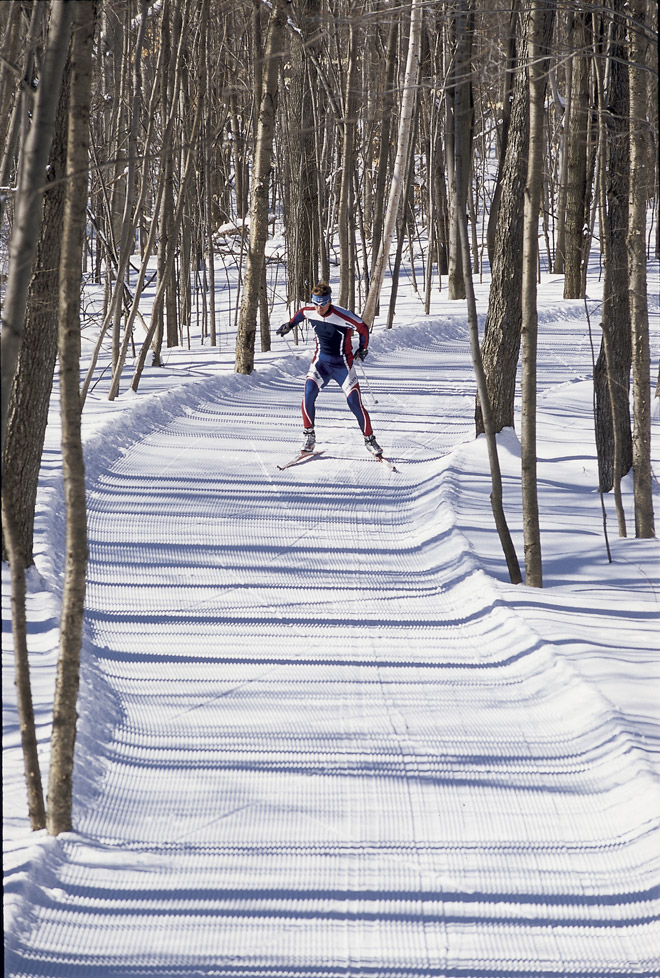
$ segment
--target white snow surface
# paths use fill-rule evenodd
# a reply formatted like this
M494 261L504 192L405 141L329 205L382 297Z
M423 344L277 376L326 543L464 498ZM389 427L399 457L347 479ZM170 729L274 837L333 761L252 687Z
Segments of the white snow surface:
M394 330L375 326L363 395L379 440L398 473L370 459L340 389L326 388L317 400L318 457L280 472L301 441L300 398L311 349L277 339L249 378L233 374L233 340L228 331L220 346L167 351L165 369L147 368L140 390L108 404L101 381L90 396L84 414L90 553L74 794L74 832L54 838L29 831L14 690L7 568L3 569L5 976L19 978L573 978L660 976L660 670L659 666L660 556L657 540L635 540L631 480L624 487L629 537L619 539L611 494L605 498L613 562L607 560L597 482L592 411L592 362L585 303L561 300L562 279L545 275L539 291L539 490L545 587L511 586L491 517L486 440L473 438L474 384L464 306L436 293L428 318L412 292L401 296ZM29 575L29 643L45 782L65 532L55 396L40 481L36 567ZM507 519L523 563L519 440L512 428L499 437ZM650 292L654 372L658 353L657 268ZM595 333L599 285L589 282ZM658 434L655 430L654 457L657 521ZM480 314L486 311L487 286L478 286Z

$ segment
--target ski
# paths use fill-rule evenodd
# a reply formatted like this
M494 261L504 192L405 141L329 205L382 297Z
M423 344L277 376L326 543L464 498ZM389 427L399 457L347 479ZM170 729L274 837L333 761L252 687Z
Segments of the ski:
M391 471L399 473L399 471L393 463L382 455L375 455L371 457L373 457L375 461L379 462L387 467Z
M277 464L277 468L281 471L304 461L322 454L320 451L301 451L297 456L291 459L282 465Z
M296 456L283 464L277 464L278 470L282 471L290 467L301 464L310 459L321 455L322 451L315 451L302 451ZM369 455L373 460L382 464L387 467L390 471L399 473L400 470L388 459L381 455Z

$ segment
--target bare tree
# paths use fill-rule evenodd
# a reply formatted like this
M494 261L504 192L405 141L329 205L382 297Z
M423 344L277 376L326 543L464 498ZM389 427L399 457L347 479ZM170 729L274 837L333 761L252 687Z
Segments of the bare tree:
M63 0L53 0L43 72L35 98L34 114L25 145L15 204L14 224L9 247L9 270L6 293L2 311L2 361L1 374L2 384L1 407L2 453L4 449L10 391L22 338L28 291L41 223L42 196L45 185L46 166L48 159L71 30L73 6Z
M461 87L464 82L459 65L459 59L454 55L450 57L451 67L446 92L447 121L446 126L447 152L447 166L450 189L449 204L448 297L454 301L466 298L465 284L463 278L463 267L459 235L459 224L466 212L468 196L468 180L464 182L461 190L465 195L464 199L459 198L454 167L457 151L464 159L469 159L471 154L473 119L472 110L466 116L464 126L458 131L455 125L456 100L462 98ZM467 59L468 65L472 56L471 50L474 27L474 8L470 5L468 15L469 21L466 28L465 42L468 46ZM453 40L454 52L457 44L455 20L450 19L449 25L453 32ZM455 139L460 139L462 144L460 148L456 148ZM470 109L472 101L472 96L470 91Z
M197 150L197 142L200 126L203 104L202 96L196 100L194 117L191 124L186 144L185 156L179 186L179 192L171 226L172 239L168 248L165 266L160 273L153 305L155 311L164 300L165 292L170 285L175 259L175 240L182 222L189 184L192 176ZM159 324L159 318L155 313L139 353L130 387L137 391L148 354ZM202 27L207 23L208 0L202 0L201 6L197 12L198 18L193 47L197 48ZM160 178L159 182L158 197L158 207L160 207L165 179ZM185 34L180 35L176 61L180 62L181 40Z
M343 103L342 134L343 134L338 215L338 230L340 254L339 304L352 307L355 303L355 287L356 247L354 214L355 210L354 178L355 174L355 147L358 106L359 102L357 89L358 77L358 70L362 60L363 38L359 23L364 7L363 0L359 0L353 7L352 15L349 21L347 46L348 50L345 74L345 89Z
M591 110L590 106L589 75L591 40L591 11L584 8L574 10L572 41L574 47L572 73L571 108L567 138L567 189L565 229L564 271L565 275L564 298L580 298L584 295L586 280L586 259L585 236L588 223L590 192L588 148Z
M490 289L482 352L493 425L496 432L514 425L514 408L517 368L520 349L522 310L522 268L524 191L527 174L527 162L529 138L529 88L527 74L527 45L524 37L520 40L516 75L511 96L511 108L504 156L497 192L497 219ZM484 430L480 401L476 405L476 434Z
M485 375L479 347L477 310L473 283L466 215L465 212L457 224L466 290L471 351L482 411L487 443L492 485L491 504L495 522L512 583L519 584L522 579L518 560L508 527L504 511L501 473L494 427L492 421ZM454 95L454 123L456 130L454 172L458 199L465 199L464 185L469 162L463 155L465 143L460 137L461 130L469 124L470 108L469 81L470 77L469 48L467 40L467 0L459 0L459 8L456 21L456 60L461 82L456 88Z
M40 231L25 312L24 331L11 390L3 459L2 493L7 511L12 513L16 523L15 531L27 567L33 564L33 528L39 474L57 353L57 318L59 261L64 199L64 174L66 163L67 110L70 72L67 66L64 73L48 165Z
M275 0L270 18L264 58L265 68L259 115L250 202L250 231L248 257L236 343L236 372L250 374L254 366L254 352L257 312L262 280L268 224L269 183L271 167L277 102L279 68L283 54L287 16L285 0Z
M645 34L646 0L629 0L629 49L630 71L629 97L630 151L630 180L628 237L633 380L633 466L636 537L651 537L655 534L652 492L651 453L651 411L650 356L646 263L646 189L649 185L648 172L649 159L645 139L647 105L646 90L646 52L647 42Z
M529 19L528 35L529 75L529 146L524 204L522 301L522 411L521 434L523 526L525 556L526 582L529 586L542 587L542 563L537 484L536 417L536 383L538 316L537 311L538 229L542 190L544 111L547 65L547 49L555 11L554 0L530 0L526 14Z
M603 338L594 376L596 399L596 439L599 467L599 484L601 491L608 492L614 485L617 495L620 490L620 480L632 467L632 434L629 403L630 376L632 357L630 310L628 290L628 204L630 165L628 67L626 63L624 7L625 0L614 0L612 16L606 24L607 63L603 66L597 54L595 64L599 94L598 102L601 133L599 178L601 209L601 246L603 254L603 305L602 318ZM625 524L619 517L620 532Z
M392 238L394 233L409 152L415 107L418 97L418 79L421 48L423 10L421 0L411 0L410 32L399 123L396 157L391 177L389 195L382 236L362 317L368 325L372 325L388 261Z
M60 263L59 298L59 343L63 472L66 512L65 573L60 626L60 643L53 711L47 821L48 833L55 835L72 828L72 786L79 678L87 562L87 537L85 483L81 431L80 368L80 289L86 213L89 147L89 124L93 42L96 23L96 1L75 0L72 37L65 208Z
M27 639L25 559L16 529L16 522L9 508L10 502L3 491L2 504L2 527L3 537L11 568L11 599L17 705L25 776L27 789L28 812L33 832L46 826L46 817L33 706Z
M127 157L125 172L125 187L123 195L123 211L119 228L118 257L118 266L116 272L116 285L112 301L113 319L112 329L113 341L113 368L116 368L119 357L121 316L124 306L124 282L135 234L136 218L134 213L138 128L141 121L142 95L142 69L143 49L147 19L147 0L140 0L140 14L138 20L138 29L133 60L133 79L129 113ZM127 58L125 69L131 64Z

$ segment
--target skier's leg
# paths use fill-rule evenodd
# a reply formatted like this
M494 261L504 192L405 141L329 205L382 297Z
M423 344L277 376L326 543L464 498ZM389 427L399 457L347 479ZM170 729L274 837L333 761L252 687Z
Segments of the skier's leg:
M352 364L351 367L337 373L335 378L342 388L346 396L348 405L357 420L364 437L370 437L373 433L370 417L362 402L361 393L355 369Z
M306 377L302 407L303 422L305 429L313 428L315 417L315 405L316 399L320 390L327 385L329 378L328 372L323 362L316 357L310 365Z
M347 396L347 402L349 407L355 416L362 432L365 437L370 437L373 433L371 422L369 414L363 404L359 384L354 386Z
M315 413L315 403L320 389L318 384L314 379L307 377L305 385L304 394L301 407L302 408L303 424L306 429L314 427Z

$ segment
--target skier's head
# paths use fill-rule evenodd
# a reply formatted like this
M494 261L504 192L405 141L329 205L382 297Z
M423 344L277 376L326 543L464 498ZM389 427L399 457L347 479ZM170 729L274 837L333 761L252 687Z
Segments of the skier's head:
M326 282L319 282L312 291L312 302L318 307L322 307L327 305L331 302L332 292L330 285Z

